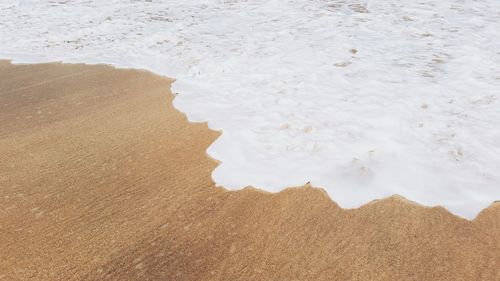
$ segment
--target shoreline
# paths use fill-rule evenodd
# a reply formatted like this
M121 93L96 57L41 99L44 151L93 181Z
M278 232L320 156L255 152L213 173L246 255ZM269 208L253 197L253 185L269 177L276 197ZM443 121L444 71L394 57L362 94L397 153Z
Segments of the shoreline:
M119 70L131 70L148 73L148 74L158 76L172 81L172 83L169 91L174 97L171 104L173 108L183 115L184 115L190 124L205 124L209 129L220 134L211 144L212 146L222 134L222 130L218 130L208 127L208 121L190 121L188 115L174 105L174 101L177 94L172 92L171 88L175 82L176 78L169 77L156 70L140 67L135 67L134 64L121 64L114 62L109 62L101 63L97 62L93 63L81 62L78 60L71 61L73 60L66 61L62 59L54 61L53 60L45 59L40 60L40 56L34 55L20 55L30 59L19 60L7 59L3 56L0 56L0 62L7 62L14 65L52 64L73 65L96 66L107 66ZM394 196L399 196L410 202L418 205L424 208L443 208L452 215L468 221L473 221L485 210L497 204L500 204L500 199L491 201L492 202L481 209L471 218L454 212L442 204L438 204L430 205L416 201L396 193L382 198L376 198L361 204L359 206L350 208L342 206L334 200L333 196L329 195L326 187L313 185L312 187L322 189L333 202L343 209L350 210L361 208L366 205L371 204L380 200L384 200ZM279 188L278 191L270 191L263 188L250 185L243 188L254 188L259 191L273 193L278 193L286 190L290 188L300 188L300 185L294 186L288 186L283 188ZM219 164L223 162L208 153L209 148L208 146L205 152L211 159ZM236 188L236 189L224 187L227 190L241 190L242 188ZM308 183L303 184L308 186Z
M184 115L171 106L174 95L167 91L172 80L157 76L146 70L124 70L102 65L58 64L13 65L0 60L0 103L7 109L0 112L0 169L2 173L0 199L6 210L0 214L0 251L6 254L0 265L0 277L23 280L33 276L39 280L61 279L72 280L136 280L171 278L186 280L204 278L209 280L262 279L285 279L296 278L322 280L349 276L358 280L386 280L390 277L409 280L449 278L457 280L485 280L498 274L491 265L498 264L500 249L500 204L495 202L470 221L457 217L441 207L427 207L396 196L374 201L355 209L342 209L321 189L309 187L289 188L277 193L269 193L253 188L231 191L215 187L210 175L217 163L206 154L206 149L219 134L202 123L189 123ZM15 86L19 89L15 95L8 91ZM395 265L394 258L402 262Z

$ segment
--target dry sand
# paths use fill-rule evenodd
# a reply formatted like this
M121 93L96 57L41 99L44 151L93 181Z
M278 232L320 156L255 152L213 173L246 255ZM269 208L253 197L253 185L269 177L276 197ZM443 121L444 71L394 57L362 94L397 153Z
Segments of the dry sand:
M191 124L171 106L172 96L168 91L171 81L145 72L115 69L105 66L47 64L14 66L0 61L0 280L337 280L500 280L500 204L496 203L484 211L472 222L454 216L441 208L426 208L396 197L374 202L355 210L342 210L320 190L309 187L294 188L274 195L250 189L231 193L213 185L210 174L217 163L206 156L205 150L218 135L203 124Z

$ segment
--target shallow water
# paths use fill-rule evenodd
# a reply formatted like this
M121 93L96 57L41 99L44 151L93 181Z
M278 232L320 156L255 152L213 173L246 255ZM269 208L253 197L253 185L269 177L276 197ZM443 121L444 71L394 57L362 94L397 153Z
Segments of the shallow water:
M322 1L318 0L232 1L196 0L180 1L108 1L72 0L63 1L5 0L0 3L0 56L20 62L37 62L59 60L67 62L108 63L121 67L143 68L177 79L173 91L180 93L173 104L193 121L207 121L211 128L223 131L223 135L208 149L209 154L222 162L213 173L215 182L230 189L236 189L251 185L271 191L307 183L322 187L343 207L356 207L375 199L397 194L426 205L442 205L456 214L470 219L500 196L500 91L500 2L495 0L471 1Z

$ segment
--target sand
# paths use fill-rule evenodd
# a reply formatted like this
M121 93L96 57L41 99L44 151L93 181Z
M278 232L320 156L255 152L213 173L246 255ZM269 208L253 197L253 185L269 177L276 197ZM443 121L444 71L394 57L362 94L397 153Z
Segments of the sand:
M486 209L473 221L464 220L439 207L427 208L397 196L373 202L355 210L342 210L320 189L309 187L291 188L276 194L265 193L252 188L231 192L215 186L210 175L217 163L206 155L205 150L219 135L204 124L192 124L170 105L174 97L168 90L172 81L146 72L116 69L106 66L66 65L60 64L14 65L0 61L0 280L475 280L500 280L500 204L496 203Z

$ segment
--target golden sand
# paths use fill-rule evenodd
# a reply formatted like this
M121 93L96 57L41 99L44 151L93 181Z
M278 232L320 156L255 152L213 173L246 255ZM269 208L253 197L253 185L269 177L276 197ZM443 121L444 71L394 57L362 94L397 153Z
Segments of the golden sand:
M117 70L107 66L64 65L60 64L15 65L0 61L0 280L327 280L500 280L500 204L495 203L471 222L452 215L442 208L425 208L397 196L377 201L354 210L342 210L319 189L309 187L293 188L273 195L252 189L230 192L214 187L210 174L217 164L206 155L205 151L218 135L203 124L191 124L171 106L173 97L168 91L171 81L145 72L129 70Z

